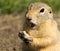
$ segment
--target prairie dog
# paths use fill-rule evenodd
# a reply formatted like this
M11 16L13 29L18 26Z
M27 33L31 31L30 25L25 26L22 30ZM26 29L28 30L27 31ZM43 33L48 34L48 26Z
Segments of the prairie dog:
M25 29L27 30L21 31L19 33L19 37L24 41L26 45L25 48L26 48L29 49L25 51L60 51L60 44L57 42L59 41L58 38L59 31L57 27L57 24L53 17L53 13L51 7L44 3L40 3L38 2L36 3L31 3L28 8L26 15L27 21L28 19L29 26L28 27L30 28ZM28 47L29 48L27 48L27 47Z

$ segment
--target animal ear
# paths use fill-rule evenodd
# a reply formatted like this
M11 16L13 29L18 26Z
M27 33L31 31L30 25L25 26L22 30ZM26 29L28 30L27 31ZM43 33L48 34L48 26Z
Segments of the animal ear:
M52 12L53 11L48 12L51 14Z
M52 8L49 12L50 14L53 13Z
M28 8L30 11L32 9L33 3L31 3Z

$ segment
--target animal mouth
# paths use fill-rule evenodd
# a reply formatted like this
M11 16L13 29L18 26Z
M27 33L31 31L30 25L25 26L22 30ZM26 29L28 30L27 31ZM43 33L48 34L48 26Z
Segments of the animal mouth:
M35 24L31 22L30 21L30 26L31 28L35 28L36 26L36 24Z
M31 28L35 29L37 26L38 25L34 22L30 20L32 19L27 19L29 23L30 27Z

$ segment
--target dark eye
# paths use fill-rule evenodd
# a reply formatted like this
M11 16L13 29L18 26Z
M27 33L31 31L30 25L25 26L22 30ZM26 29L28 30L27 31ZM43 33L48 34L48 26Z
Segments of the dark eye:
M40 13L43 13L44 12L44 8L43 7L40 11Z

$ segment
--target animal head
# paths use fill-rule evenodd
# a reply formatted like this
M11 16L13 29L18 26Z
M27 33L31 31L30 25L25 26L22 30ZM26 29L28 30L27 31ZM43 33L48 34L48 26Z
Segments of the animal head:
M53 13L51 7L44 3L40 3L36 2L38 3L31 3L28 8L28 10L26 14L26 18L31 22L33 28L34 27L39 25L44 21L50 19L54 18L53 17Z

